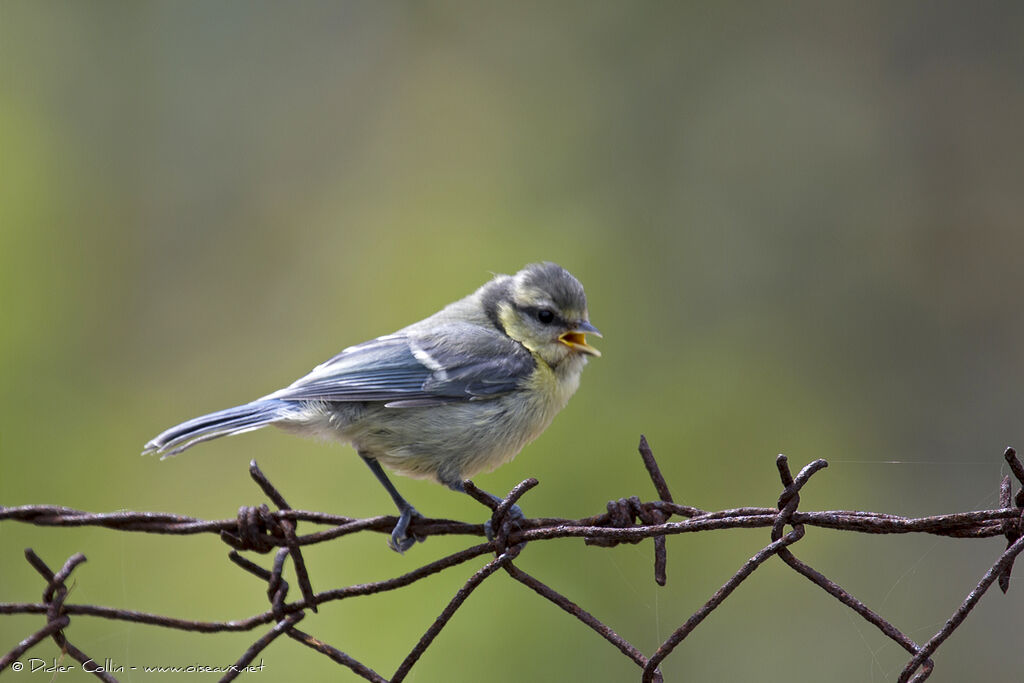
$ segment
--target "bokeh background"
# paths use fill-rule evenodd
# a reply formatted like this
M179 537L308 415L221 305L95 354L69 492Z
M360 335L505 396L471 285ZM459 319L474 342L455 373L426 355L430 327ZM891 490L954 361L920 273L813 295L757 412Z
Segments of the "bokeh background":
M580 392L547 432L509 465L477 481L499 493L532 475L542 482L523 502L528 515L573 517L599 513L610 498L655 495L635 451L640 432L648 435L678 501L711 509L773 504L779 489L772 458L784 451L796 467L822 456L831 462L802 495L804 509L862 509L917 515L996 507L1005 445L1024 446L1024 267L1024 7L1019 3L536 3L14 2L0 2L0 298L0 504L55 503L93 511L158 510L221 519L264 499L245 473L254 457L295 507L361 516L391 513L391 503L349 448L302 441L272 430L214 442L167 462L138 456L142 443L168 425L275 390L342 348L425 316L498 273L541 259L561 262L585 283L604 356L587 367ZM665 662L666 680L890 681L907 655L806 581L774 561L757 572ZM82 550L71 600L209 620L240 618L266 609L261 584L225 561L226 547L213 537L165 538L89 529L59 530L0 524L1 601L36 601L43 585L21 555L31 545L53 566ZM769 538L765 530L670 537L668 587L654 586L650 544L603 550L569 540L531 545L519 564L595 613L648 654ZM414 669L413 681L637 680L636 669L607 643L523 587L500 575L481 586ZM812 529L796 552L921 642L934 633L1000 552L1004 542L858 536ZM302 627L388 676L480 560L396 593L327 605ZM203 636L76 617L67 635L87 653L128 665L232 663L257 634ZM1014 680L1024 616L1021 585L1005 596L993 591L938 654L934 681ZM306 557L317 590L397 575L461 547L465 540L436 538L398 557L378 534L310 548ZM356 680L348 672L285 638L264 651L262 680ZM480 506L429 483L400 480L401 490L426 514L479 521ZM0 618L0 651L39 627L39 617ZM58 654L49 642L32 653L49 660Z

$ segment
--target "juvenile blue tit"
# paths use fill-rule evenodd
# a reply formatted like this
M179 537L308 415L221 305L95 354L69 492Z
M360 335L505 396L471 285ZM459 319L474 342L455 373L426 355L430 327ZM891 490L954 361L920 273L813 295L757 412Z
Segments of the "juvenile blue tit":
M285 388L249 403L198 417L164 431L146 444L144 452L172 456L204 441L273 425L301 435L327 437L352 444L397 505L400 518L391 536L391 547L402 553L418 540L407 532L412 519L421 515L399 493L381 467L412 477L434 480L462 492L464 480L509 461L543 432L577 389L587 358L601 353L586 342L586 333L602 336L589 321L584 287L564 268L550 262L529 265L514 275L498 275L471 294L427 318L395 332L346 349Z

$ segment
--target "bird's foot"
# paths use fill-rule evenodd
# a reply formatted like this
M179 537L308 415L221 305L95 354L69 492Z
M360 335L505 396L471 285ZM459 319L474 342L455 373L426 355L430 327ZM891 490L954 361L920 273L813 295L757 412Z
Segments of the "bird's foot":
M501 524L512 524L518 529L519 527L518 520L524 519L525 516L521 508L517 505L511 505L508 509ZM485 537L490 541L494 539L493 519L488 519L484 525Z
M421 542L425 540L423 537L408 533L410 524L414 518L423 518L411 505L401 510L398 522L392 532L388 544L391 549L399 553L403 553L414 545L417 541Z

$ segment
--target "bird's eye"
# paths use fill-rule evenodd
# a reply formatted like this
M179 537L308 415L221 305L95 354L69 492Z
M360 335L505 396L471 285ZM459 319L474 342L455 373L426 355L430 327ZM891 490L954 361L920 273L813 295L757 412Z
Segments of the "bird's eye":
M555 315L550 309L543 308L536 311L536 318L540 323L544 324L548 324L552 323L555 319Z

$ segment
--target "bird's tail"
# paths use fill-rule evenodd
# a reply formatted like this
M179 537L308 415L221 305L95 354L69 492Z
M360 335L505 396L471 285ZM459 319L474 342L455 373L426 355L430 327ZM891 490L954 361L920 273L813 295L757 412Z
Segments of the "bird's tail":
M143 454L160 454L164 457L175 455L199 443L223 436L232 435L258 429L269 424L286 418L294 410L294 406L288 402L276 399L260 399L250 403L230 408L192 419L166 430L148 442L143 450Z

